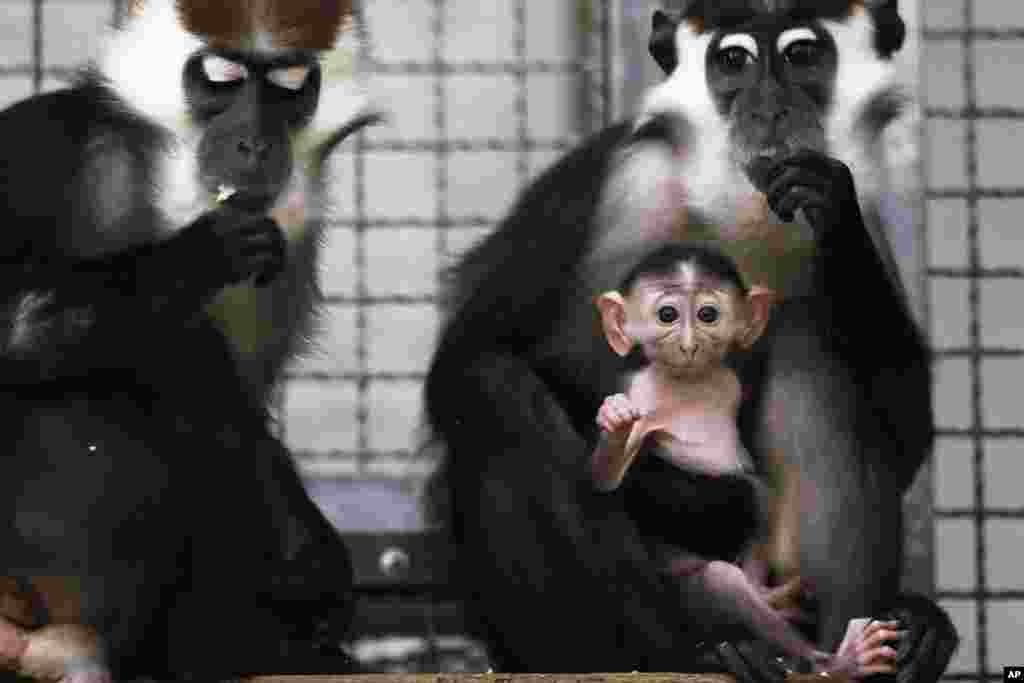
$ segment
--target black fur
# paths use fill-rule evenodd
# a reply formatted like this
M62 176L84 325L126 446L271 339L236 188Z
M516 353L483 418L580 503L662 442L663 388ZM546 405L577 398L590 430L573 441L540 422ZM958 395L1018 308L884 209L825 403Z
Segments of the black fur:
M618 288L621 293L629 292L637 279L642 276L654 276L672 274L681 263L694 262L703 273L714 276L734 286L744 295L748 292L748 288L732 260L717 250L705 245L694 243L669 243L651 251L629 270Z
M649 47L651 55L666 74L671 73L678 63L674 44L676 30L680 21L685 20L702 32L712 31L735 30L752 21L768 17L776 23L779 15L794 24L812 24L816 20L825 19L842 20L849 16L852 6L856 4L865 4L870 12L877 28L874 40L875 48L882 59L890 59L903 45L906 35L906 26L899 14L897 0L885 0L863 3L855 3L850 0L784 0L768 3L763 0L686 0L682 2L666 2L673 10L669 12L658 10L654 12Z
M155 161L166 143L160 129L128 111L94 73L73 88L31 98L0 113L0 250L5 266L0 291L0 398L5 416L0 484L0 576L66 576L81 600L77 619L102 634L115 677L212 678L250 673L345 670L348 659L315 648L315 630L325 618L341 631L349 621L351 569L346 548L304 490L286 449L270 432L265 408L245 387L225 339L203 309L221 287L254 276L272 277L285 251L280 229L267 217L228 207L214 209L168 238L155 202Z
M586 465L597 438L594 419L602 399L618 390L622 367L605 344L593 313L587 260L599 239L602 192L623 146L632 142L627 124L610 127L581 145L529 185L498 229L465 256L452 275L451 310L426 380L428 422L448 452L435 491L446 491L470 608L500 671L700 670L707 666L700 644L749 637L692 587L659 573L649 542L668 538L685 547L688 529L678 527L672 492L698 507L684 474L667 468L633 468L619 492L603 496L592 493ZM865 227L850 172L844 164L814 151L773 160L763 174L772 207L780 217L802 209L817 234L812 294L780 302L741 374L750 390L739 416L745 444L763 468L767 452L780 453L799 468L806 502L800 532L800 572L814 591L819 617L813 637L823 649L835 649L850 618L881 615L895 604L903 605L906 620L934 636L900 661L902 681L932 681L948 660L956 636L935 620L935 606L922 611L898 600L901 563L901 498L932 445L930 354L894 280ZM645 146L659 139L671 147L673 126L653 126L640 132ZM658 495L626 497L625 492L646 490ZM723 13L744 3L716 4Z

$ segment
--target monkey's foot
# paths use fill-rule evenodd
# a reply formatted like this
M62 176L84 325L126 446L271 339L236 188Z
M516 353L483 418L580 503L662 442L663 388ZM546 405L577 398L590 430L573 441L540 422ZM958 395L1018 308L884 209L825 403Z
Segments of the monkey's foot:
M899 631L900 621L885 621L863 618L850 620L846 634L835 656L822 658L823 672L845 674L854 678L860 678L874 674L895 673L897 650L891 645L896 644L906 636L906 631Z
M17 670L22 675L42 681L58 681L62 683L112 683L111 674L103 662L101 639L91 628L78 624L53 624L25 633L28 645L17 664Z
M113 679L110 673L105 667L91 665L83 668L70 671L57 683L113 683Z
M891 608L881 613L882 618L888 620L898 620L906 634L896 646L895 673L883 677L899 683L934 683L942 676L959 643L959 637L948 615L930 599L924 596L910 593L899 596Z

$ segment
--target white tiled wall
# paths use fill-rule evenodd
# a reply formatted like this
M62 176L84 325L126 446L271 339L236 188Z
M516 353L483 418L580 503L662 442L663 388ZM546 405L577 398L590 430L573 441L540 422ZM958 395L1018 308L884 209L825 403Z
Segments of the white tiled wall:
M581 130L576 71L565 66L580 55L574 2L491 0L370 0L368 16L376 68L370 85L392 119L334 160L340 199L327 248L323 283L331 299L321 353L301 363L285 394L284 412L289 443L300 453L317 453L322 470L394 480L398 498L381 497L382 506L410 498L406 478L418 469L412 450L419 421L419 385L439 319L434 304L438 268L490 228L524 178L550 162ZM1024 399L1024 309L1024 242L1020 237L1024 219L1024 3L1013 0L921 0L923 92L928 115L924 133L928 286L932 334L937 348L935 409L941 431L934 463L936 584L964 639L950 671L952 678L980 680L979 667L998 675L1003 665L1024 664L1024 495ZM112 16L110 0L45 0L41 52L44 67L69 67L90 50L100 25ZM30 93L38 76L44 89L57 85L52 74L34 74L31 0L0 0L0 106ZM431 64L448 59L463 66L441 75ZM524 72L504 67L531 64ZM416 520L412 507L401 514Z
M1024 243L1021 239L1024 180L1020 162L1024 146L1024 90L1020 86L1024 65L1024 4L1000 0L927 0L923 5L925 32L922 78L928 120L925 151L929 156L927 213L929 282L933 339L938 350L936 404L940 436L935 457L936 588L964 639L948 673L958 678L981 679L986 672L1001 680L1002 667L1024 662L1024 571L1020 571L1024 554L1024 455L1021 448L1024 434L1024 403L1021 399L1024 341Z
M576 2L543 3L523 0L371 0L364 6L370 38L369 89L390 119L338 153L333 162L338 200L328 241L324 286L330 299L321 351L298 364L284 394L286 436L308 472L363 477L373 474L416 478L432 466L432 460L417 455L421 419L419 391L439 326L437 299L440 271L458 254L493 227L525 180L549 163L581 134L579 94L582 46ZM325 403L331 403L330 430L344 436L333 442L321 433Z

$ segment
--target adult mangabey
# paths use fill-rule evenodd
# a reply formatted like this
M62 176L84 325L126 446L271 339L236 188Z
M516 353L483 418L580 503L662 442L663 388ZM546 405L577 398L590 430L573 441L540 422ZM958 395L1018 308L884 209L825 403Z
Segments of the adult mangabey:
M763 333L773 293L761 287L748 288L731 261L713 249L697 245L670 243L645 256L627 275L617 290L602 293L597 300L606 337L613 350L638 366L624 375L623 391L605 398L596 417L601 433L589 467L596 487L607 491L617 489L635 457L659 457L690 476L691 493L680 498L666 537L651 539L656 557L659 543L667 545L665 570L709 594L752 632L801 664L815 666L819 671L857 676L893 672L896 650L885 643L903 638L897 623L852 619L835 655L816 650L786 618L800 609L800 577L791 577L785 586L769 591L753 551L765 511L764 499L779 495L752 473L750 460L741 443L736 422L742 391L731 357L749 348ZM686 504L700 501L689 510Z
M314 326L325 157L345 136L370 121L354 70L356 45L350 0L147 0L133 2L124 28L112 35L103 58L66 89L31 98L0 112L0 252L5 272L0 299L0 397L6 414L0 487L0 584L19 588L0 595L0 605L36 607L0 611L0 663L21 672L84 681L140 677L215 679L251 672L339 671L347 661L315 647L317 628L347 626L351 569L346 548L306 493L283 445L270 433L265 400L286 361L302 349Z
M835 651L852 618L898 619L909 634L899 642L896 664L901 681L938 679L957 641L946 615L926 598L900 594L901 498L929 451L932 439L929 354L908 308L879 220L879 201L891 178L883 137L905 102L890 59L905 37L895 1L826 0L689 0L678 14L656 13L650 51L669 76L649 93L638 118L602 131L558 162L526 189L499 228L460 261L452 279L451 310L428 374L425 405L436 437L447 446L440 491L447 490L469 604L499 669L536 671L708 669L704 650L719 650L734 671L773 674L773 657L758 665L756 648L698 646L751 638L704 590L660 572L648 540L665 535L675 506L688 490L684 474L656 457L630 467L620 492L601 496L591 485L587 466L597 440L594 418L603 399L621 386L620 374L595 322L591 299L616 286L638 255L667 242L711 239L749 279L778 292L779 301L742 374L749 391L739 418L742 440L759 470L778 453L799 497L796 567L815 597L810 637L820 650Z

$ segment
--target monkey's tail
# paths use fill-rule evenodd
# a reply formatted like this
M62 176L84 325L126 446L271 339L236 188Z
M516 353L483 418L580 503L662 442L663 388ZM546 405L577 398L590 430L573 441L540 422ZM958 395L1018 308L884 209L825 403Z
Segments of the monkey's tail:
M316 169L322 168L328 158L341 142L360 130L368 126L382 123L387 119L382 112L368 112L354 118L333 133L321 144L317 147L315 159Z

